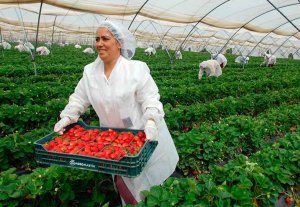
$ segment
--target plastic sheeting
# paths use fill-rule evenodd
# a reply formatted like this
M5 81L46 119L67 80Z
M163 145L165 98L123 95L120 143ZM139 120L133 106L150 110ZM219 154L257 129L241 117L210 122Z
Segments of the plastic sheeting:
M251 55L260 55L268 49L278 57L286 57L292 53L296 59L300 57L300 30L300 2L296 0L258 0L254 1L234 0L205 0L201 1L197 0L150 0L146 1L136 0L88 0L79 0L75 1L69 0L60 1L52 0L43 0L39 29L39 40L47 42L53 38L55 42L65 42L85 44L93 44L95 31L99 22L105 19L114 19L121 22L133 32L137 39L140 47L148 47L150 43L154 47L162 46L176 50L180 49L194 51L209 50L213 53L222 50L232 49L233 53L246 56ZM40 5L40 1L28 0L0 0L0 26L3 39L11 41L23 40L26 32L28 40L34 40L36 35Z

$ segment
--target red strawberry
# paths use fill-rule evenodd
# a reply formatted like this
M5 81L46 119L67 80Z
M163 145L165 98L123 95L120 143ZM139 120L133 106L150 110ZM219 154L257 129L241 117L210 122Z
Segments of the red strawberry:
M288 197L285 198L285 203L289 205L290 203L291 205L292 199L293 198Z

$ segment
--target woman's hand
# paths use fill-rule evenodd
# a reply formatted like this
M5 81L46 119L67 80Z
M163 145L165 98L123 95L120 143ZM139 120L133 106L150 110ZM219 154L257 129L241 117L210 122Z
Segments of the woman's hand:
M149 119L146 124L145 126L145 130L144 130L146 135L146 139L149 140L153 141L157 140L158 134L157 126L156 125L154 121L150 119Z
M69 125L73 123L73 121L68 117L63 117L62 119L55 124L54 128L54 132L59 133L57 134L62 135L65 129L64 128Z

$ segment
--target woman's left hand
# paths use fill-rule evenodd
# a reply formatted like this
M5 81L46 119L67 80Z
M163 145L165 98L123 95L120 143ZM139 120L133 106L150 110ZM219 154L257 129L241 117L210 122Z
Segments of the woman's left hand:
M154 121L150 119L151 120L148 120L145 126L145 130L144 130L146 135L146 139L149 140L153 141L157 140L158 134L157 126L156 125Z

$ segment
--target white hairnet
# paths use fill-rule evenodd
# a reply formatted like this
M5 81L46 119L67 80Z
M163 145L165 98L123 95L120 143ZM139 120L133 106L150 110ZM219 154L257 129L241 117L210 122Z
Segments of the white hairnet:
M111 32L115 39L119 40L118 41L122 46L121 51L121 55L127 59L131 59L134 56L136 47L137 45L136 40L133 34L125 27L123 25L116 22L114 22L106 20L100 23L99 27L104 27L108 29Z

